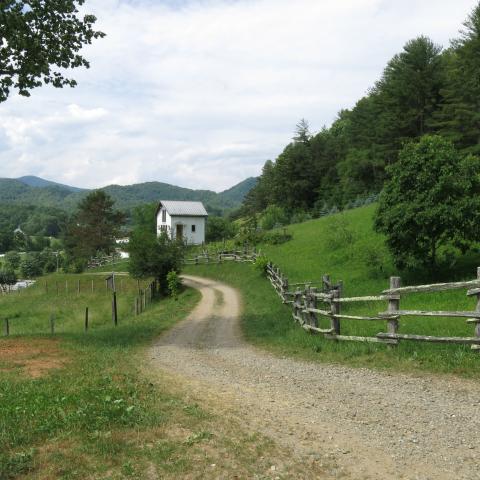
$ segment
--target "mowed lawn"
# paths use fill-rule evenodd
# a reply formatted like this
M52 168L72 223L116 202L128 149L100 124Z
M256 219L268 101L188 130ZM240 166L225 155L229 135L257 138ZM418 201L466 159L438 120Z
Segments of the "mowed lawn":
M470 351L470 346L429 344L405 341L395 348L380 345L351 342L333 342L316 335L307 334L292 320L290 307L282 304L271 286L252 266L226 263L222 265L190 266L187 272L223 280L239 288L243 292L245 308L243 326L245 334L250 341L280 353L326 362L337 362L357 366L369 366L406 371L425 371L451 373L479 378L480 354ZM334 282L343 280L343 296L378 295L389 286L389 275L400 275L405 285L476 278L477 265L480 266L480 255L471 255L461 258L448 270L439 271L434 278L416 272L398 273L384 245L384 238L372 230L375 205L316 220L289 226L287 230L293 234L293 239L281 245L260 245L260 250L287 275L290 283L309 281L317 282L327 273ZM474 336L474 326L466 323L466 318L402 317L400 323L399 333L442 336ZM445 310L470 311L475 309L476 299L466 296L466 289L452 291L401 296L401 308L416 310ZM341 327L343 335L374 336L377 332L386 332L386 322L342 320ZM354 315L375 315L388 309L386 301L348 305L343 303L342 312ZM327 327L330 322L325 318L320 325Z
M151 370L145 355L154 338L188 314L199 300L198 291L185 289L176 300L164 298L152 304L140 316L134 316L133 306L138 283L125 277L117 279L119 324L114 328L111 317L111 292L107 292L103 275L52 275L40 279L37 285L19 293L0 297L0 316L10 318L10 337L0 337L0 476L2 480L21 478L35 479L206 478L232 478L235 473L241 478L250 478L268 471L274 460L282 455L268 439L245 431L233 421L227 421L199 404L165 375ZM89 332L84 331L84 310L87 305L90 311ZM50 316L55 313L55 335L50 334ZM78 280L82 283L77 294Z

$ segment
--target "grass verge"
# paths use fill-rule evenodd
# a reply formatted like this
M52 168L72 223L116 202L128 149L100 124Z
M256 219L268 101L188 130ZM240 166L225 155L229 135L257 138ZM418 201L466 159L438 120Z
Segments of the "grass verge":
M18 294L0 297L0 310L12 319L11 337L0 339L0 479L71 479L236 478L271 478L270 465L283 463L285 475L297 478L311 478L312 469L290 459L286 463L281 457L290 457L267 438L244 430L240 424L215 413L175 385L175 379L150 371L144 355L153 339L190 312L199 299L199 292L190 289L184 290L177 300L164 299L151 305L145 312L135 318L132 312L137 283L124 278L123 292L119 292L119 326L115 328L111 325L110 308L111 296L105 292L103 278L71 275L44 277L37 285ZM89 331L84 333L82 314L86 301L94 313ZM57 313L57 334L48 335L48 316L53 309ZM71 288L58 293L51 285L64 285L67 279L72 287L81 279L81 292ZM91 279L99 279L99 288L91 291ZM47 293L44 280L50 283Z

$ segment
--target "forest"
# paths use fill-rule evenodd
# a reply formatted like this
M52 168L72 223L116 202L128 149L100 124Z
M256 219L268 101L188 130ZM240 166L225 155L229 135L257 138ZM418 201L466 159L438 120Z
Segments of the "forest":
M468 17L458 35L446 49L424 36L420 36L407 42L401 51L388 62L381 77L351 109L341 110L330 127L324 127L319 133L311 134L307 120L299 121L292 140L274 161L268 160L264 165L259 181L246 197L240 214L247 215L261 212L272 205L282 208L290 217L304 211L315 218L329 212L362 205L376 199L389 175L389 168L398 161L400 151L408 142L415 141L426 135L439 135L451 142L461 157L480 155L480 3Z

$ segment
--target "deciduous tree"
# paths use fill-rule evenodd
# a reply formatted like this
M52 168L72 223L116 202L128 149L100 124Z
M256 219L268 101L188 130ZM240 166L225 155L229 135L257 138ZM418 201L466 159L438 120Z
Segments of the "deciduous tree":
M50 84L58 88L68 85L74 87L77 81L65 75L65 70L80 67L89 67L89 63L79 52L84 45L91 43L93 39L103 37L104 33L92 29L96 19L93 15L80 16L78 7L84 4L86 0L3 0L0 5L0 102L5 101L13 89L18 90L19 95L30 96L30 90L43 84Z
M480 159L474 156L462 157L451 142L439 136L429 135L423 137L417 142L410 142L400 152L399 161L388 169L389 177L380 196L379 205L376 215L376 228L387 236L387 244L399 267L412 267L421 265L434 269L442 246L455 244L465 250L473 242L478 240L480 232Z

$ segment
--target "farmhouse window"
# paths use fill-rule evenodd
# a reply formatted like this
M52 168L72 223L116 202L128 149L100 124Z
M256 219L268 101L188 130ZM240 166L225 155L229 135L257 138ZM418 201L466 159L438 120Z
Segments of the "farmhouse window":
M195 233L196 229L196 225L192 225L191 228L192 233Z
M162 222L165 223L166 221L166 209L162 209Z

